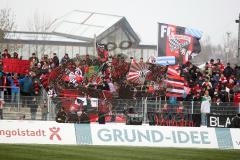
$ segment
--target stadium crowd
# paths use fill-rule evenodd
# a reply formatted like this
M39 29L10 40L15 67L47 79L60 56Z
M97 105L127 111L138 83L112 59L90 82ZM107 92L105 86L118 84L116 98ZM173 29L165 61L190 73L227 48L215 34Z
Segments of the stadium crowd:
M74 89L80 86L87 88L93 88L97 90L106 90L112 93L113 97L120 99L136 99L140 97L160 97L166 98L165 92L167 85L164 81L167 77L167 70L168 66L164 67L149 64L149 68L153 73L150 79L145 82L144 85L138 85L130 83L126 78L128 72L133 58L127 61L124 55L109 56L108 60L105 64L98 58L91 58L87 53L84 57L77 53L74 58L70 59L67 52L61 60L58 57L56 53L49 55L43 55L40 60L34 52L30 58L30 70L28 74L24 75L13 73L4 73L3 70L2 60L8 58L21 59L16 52L10 54L6 48L1 54L0 69L0 86L1 98L4 99L4 95L11 95L11 102L16 105L18 96L22 95L22 102L23 106L29 105L30 101L25 97L40 96L40 89L43 84L50 97L55 98L59 94L55 91L55 87L43 81L56 67L72 62L67 67L71 68L63 71L62 76L66 78L62 80L67 83L68 87ZM179 65L176 69L185 80L186 85L190 88L189 94L185 94L181 97L166 97L171 100L178 101L201 101L207 89L212 102L221 105L226 102L233 102L237 107L240 102L240 65L235 65L233 69L231 64L229 63L225 66L220 59L214 60L212 59L208 62L206 62L205 67L201 69L189 62L183 65ZM138 63L144 63L142 57Z
M212 102L234 102L237 104L239 103L240 83L240 66L236 65L232 68L230 63L227 63L227 66L224 66L220 59L215 60L211 59L209 63L208 61L202 71L197 67L190 63L185 64L187 65L183 65L180 67L181 73L181 75L184 76L188 83L188 85L191 89L190 94L186 96L186 100L190 100L192 99L197 101L200 100L206 90L208 90L210 96L212 100Z

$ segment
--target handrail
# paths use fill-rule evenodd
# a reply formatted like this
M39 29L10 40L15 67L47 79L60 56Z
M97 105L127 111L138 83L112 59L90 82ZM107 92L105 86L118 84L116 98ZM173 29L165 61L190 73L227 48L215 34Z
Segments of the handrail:
M20 87L15 86L14 88L19 88L17 89L19 89L19 91L18 95L19 93L18 98L18 105L17 103L18 107L17 106L18 110L19 113L20 110ZM12 88L14 87L10 86L0 86L0 88Z

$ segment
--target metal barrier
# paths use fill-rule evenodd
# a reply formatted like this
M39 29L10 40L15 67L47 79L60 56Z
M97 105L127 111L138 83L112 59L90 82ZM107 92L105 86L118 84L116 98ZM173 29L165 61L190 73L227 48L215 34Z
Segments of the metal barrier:
M164 100L161 100L161 98L142 98L140 99L123 99L103 100L99 100L96 102L94 102L94 106L88 104L84 104L83 106L87 114L93 116L98 116L100 105L106 105L106 109L104 114L111 117L115 116L126 117L129 112L134 113L142 117L144 123L149 123L149 113L160 113L167 109L168 114L174 114L179 112L183 112L187 114L200 114L201 102L193 101L180 101L172 102ZM62 97L50 98L45 90L42 90L41 95L36 97L37 96L32 96L28 97L24 96L20 96L19 100L17 104L11 102L11 95L6 95L4 98L5 102L4 109L4 113L5 119L38 119L54 121L57 113L62 106L68 113L71 107L75 107L77 112L80 108L78 103L76 102L76 98L72 97ZM215 114L224 115L233 115L239 113L240 103L237 107L233 102L229 103L222 103L218 104L214 103L211 104L211 113ZM36 108L37 105L36 114L34 108ZM34 103L33 98L35 98Z
M155 108L154 105L158 106L157 108L158 110L162 110L166 105L169 110L169 112L175 113L178 112L178 109L181 108L183 109L180 109L189 114L199 114L201 113L200 108L201 110L201 101L177 101L174 103L172 103L168 101L162 100L163 101L159 101L147 100L148 110L156 110L156 106ZM222 114L228 115L229 114L235 114L239 111L237 110L240 106L240 104L236 106L233 102L223 102L218 104L216 103L211 103L210 111L211 113Z
M201 110L201 102L199 101L176 101L175 103L169 102L171 101L162 100L159 98L142 98L140 99L125 99L103 100L99 100L98 105L102 105L101 104L102 101L106 101L109 107L107 113L104 114L108 115L112 115L113 113L117 115L126 115L126 114L130 108L132 113L134 113L142 116L143 120L143 123L148 123L149 121L148 117L148 113L153 113L160 112L160 113L165 109L167 109L167 112L170 113L174 114L179 112L183 112L187 114L199 114L201 113L200 108ZM233 102L229 102L231 103L222 103L218 104L212 103L210 109L213 114L231 115L235 114L239 112L240 105L235 107ZM62 106L66 108L67 112L68 110L71 106L75 106L77 111L79 109L77 104L76 103L76 98L57 97L52 101L51 102L55 103L57 110ZM98 107L92 107L88 105L86 108L86 112L89 113L98 113Z
M53 119L48 118L49 113L51 113L48 111L52 109L50 108L54 108L50 101L44 88L45 87L40 86L40 91L38 96L25 96L21 95L20 88L18 87L14 87L19 89L19 94L16 95L17 99L13 99L14 97L13 98L10 90L10 92L7 90L13 88L9 86L0 86L0 87L4 88L4 92L1 93L1 97L2 97L5 103L3 107L3 118L6 119L29 119L36 120L34 119L41 120L55 120L52 118Z
M55 108L56 108L56 103L53 103L53 101L51 97L50 98L47 92L44 88L45 87L41 87L40 94L41 92L42 98L47 105L47 109L48 113L47 116L47 120L52 121L54 121L56 116L56 112L57 112Z
M92 113L97 114L99 111L99 106L101 106L103 102L107 106L106 108L107 112L106 115L114 113L114 114L123 115L129 108L133 108L134 112L135 112L142 115L140 116L145 116L143 115L144 111L144 104L143 102L138 100L134 100L128 99L129 100L123 99L125 100L120 99L112 100L99 100L98 98L97 105L94 102L94 107L91 103L90 105L85 103L83 106L86 112L88 113ZM81 107L77 104L76 99L78 98L67 97L69 98L63 97L57 97L52 99L51 98L51 103L54 104L56 113L61 107L64 107L67 112L71 110L70 109L71 107L75 107L75 110L80 110Z
M3 119L26 119L39 120L43 119L46 120L48 119L44 118L44 115L47 115L47 113L48 112L44 111L44 106L46 109L47 105L48 104L44 104L44 99L43 101L42 96L20 96L19 100L17 104L12 102L11 100L11 96L9 95L5 95L4 99L3 112Z
M0 86L1 89L2 87L2 91L0 91L0 95L3 100L4 98L5 100L5 96L7 97L6 100L7 98L8 100L10 95L10 99L9 102L10 100L13 104L14 103L15 106L17 106L19 112L20 107L19 103L20 104L20 87L16 87L16 86L13 88L17 88L19 91L16 95L15 93L15 98L11 96L13 95L6 94L6 95L5 94L5 92L8 92L8 89L12 89L13 87L9 86Z

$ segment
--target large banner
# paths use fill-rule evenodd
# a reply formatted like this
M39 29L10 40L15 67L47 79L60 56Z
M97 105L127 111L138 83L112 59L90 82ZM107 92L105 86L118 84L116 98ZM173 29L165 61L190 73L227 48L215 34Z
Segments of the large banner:
M199 41L202 36L202 32L199 31L194 29L177 26L168 24L160 23L159 22L158 29L158 56L175 56L177 60L177 63L182 64L186 63L192 56L197 54L201 51L201 47Z
M104 125L100 125L96 123L90 124L74 124L66 123L66 124L49 121L34 121L12 120L0 120L0 143L42 144L65 144L86 145L90 145L131 146L161 147L195 148L207 148L230 149L240 149L240 129L220 128L194 127L180 127L158 126L151 126L143 125L139 126L133 125L128 125L116 123L109 123Z
M17 143L38 144L76 144L74 124L61 124L56 122L34 121L15 121L1 120L0 123L0 143Z
M29 72L30 65L30 61L28 60L11 59L6 58L4 59L3 60L3 72L17 73L22 74L28 74Z
M138 126L116 125L95 125L91 125L92 136L92 140L93 144L100 145L117 145L138 146L165 147L169 147L204 148L217 148L218 146L215 134L214 133L214 129L199 128L175 127L165 127L143 126Z
M240 129L230 129L232 141L233 143L233 148L236 149L240 149Z

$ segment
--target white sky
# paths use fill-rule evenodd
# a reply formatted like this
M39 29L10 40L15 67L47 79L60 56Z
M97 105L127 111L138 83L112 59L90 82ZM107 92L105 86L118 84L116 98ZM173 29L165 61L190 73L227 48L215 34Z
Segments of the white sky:
M239 15L240 11L240 0L0 0L0 8L11 8L16 15L18 30L27 30L27 23L33 16L36 11L52 18L53 19L57 18L72 10L80 10L100 12L118 15L125 16L135 31L140 36L142 44L157 44L157 22L173 24L194 28L203 31L204 33L203 39L209 35L213 44L222 44L226 32L232 32L231 37L237 38L237 28L238 26L235 22Z

